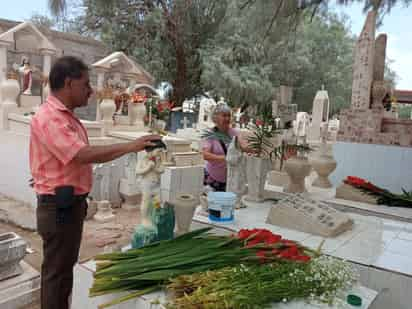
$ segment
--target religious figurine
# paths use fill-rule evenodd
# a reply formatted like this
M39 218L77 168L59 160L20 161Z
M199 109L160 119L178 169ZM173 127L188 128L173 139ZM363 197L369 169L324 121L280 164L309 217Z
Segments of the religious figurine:
M236 208L241 208L241 200L242 196L246 193L246 169L245 171L246 163L246 158L240 149L238 139L235 135L232 140L228 148L226 159L227 163L227 191L235 193L237 196Z
M154 242L162 240L172 239L175 223L174 211L173 206L167 203L162 203L160 196L160 176L164 171L163 163L165 152L165 148L155 148L154 150L148 151L142 159L138 161L136 168L136 175L141 177L142 198L140 211L141 217L141 223L136 228L131 240L132 248L139 248Z
M27 95L32 95L32 88L33 74L33 70L27 57L22 57L22 62L19 68L18 69L19 73L23 75L22 82L22 94Z
M153 200L155 198L160 196L160 176L164 171L163 161L164 157L164 149L160 148L157 148L152 151L146 153L144 157L140 160L138 160L136 168L136 175L140 176L141 178L142 197L141 204L141 224L145 227L151 227L152 223L150 219L149 207Z

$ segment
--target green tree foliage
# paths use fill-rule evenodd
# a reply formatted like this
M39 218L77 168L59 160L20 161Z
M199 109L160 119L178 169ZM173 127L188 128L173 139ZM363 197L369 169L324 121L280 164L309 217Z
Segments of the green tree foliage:
M299 104L299 110L310 111L315 93L323 84L331 96L331 112L334 113L350 103L352 80L352 60L354 41L344 19L328 12L327 1L317 0L281 0L277 1L243 0L78 0L83 8L81 16L76 16L78 32L85 32L103 40L113 50L121 50L133 57L160 81L165 80L172 82L174 90L173 100L179 105L185 99L206 91L210 92L216 97L223 96L234 106L261 106L271 102L279 85L283 84L295 87L293 102ZM367 0L364 8L376 7L385 13L398 1L408 4L411 0ZM391 81L395 79L393 71L387 70L387 75ZM59 8L58 0L54 0L54 8ZM338 1L344 5L356 1Z
M134 57L159 80L169 80L174 88L174 100L177 104L181 104L183 100L201 92L200 83L201 70L200 63L200 52L205 42L214 36L226 12L226 0L210 0L206 1L200 0L149 1L115 0L102 1L98 0L84 0L85 14L85 26L91 31L99 34L101 39L114 50L121 50Z
M262 6L258 4L244 12L231 6L232 17L226 19L218 35L207 46L204 51L202 83L206 89L213 89L218 95L222 95L235 105L246 105L263 104L271 101L278 86L282 84L294 86L295 90L294 102L298 104L300 110L310 111L315 93L324 85L333 99L332 109L336 110L350 103L352 76L352 59L354 39L347 28L345 20L324 11L313 17L307 15L297 27L291 27L289 21L284 18L278 20L272 27L269 33L264 32L274 7L265 2Z

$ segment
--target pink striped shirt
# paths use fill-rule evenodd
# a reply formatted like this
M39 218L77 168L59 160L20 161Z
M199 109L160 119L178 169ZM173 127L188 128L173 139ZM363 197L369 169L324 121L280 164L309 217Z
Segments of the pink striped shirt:
M37 194L54 194L54 189L59 186L66 185L72 185L75 189L75 194L79 195L90 192L92 184L92 168L91 164L80 164L73 161L73 159L82 148L89 144L87 132L80 120L55 97L50 95L33 117L31 123L30 146L30 165L31 171L34 181L34 188Z

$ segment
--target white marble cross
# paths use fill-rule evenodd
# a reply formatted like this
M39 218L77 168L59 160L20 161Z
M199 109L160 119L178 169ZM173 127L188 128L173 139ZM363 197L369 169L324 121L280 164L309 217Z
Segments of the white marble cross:
M188 125L190 122L185 115L183 118L184 119L179 122L182 124L183 124L183 129L187 129L188 127Z

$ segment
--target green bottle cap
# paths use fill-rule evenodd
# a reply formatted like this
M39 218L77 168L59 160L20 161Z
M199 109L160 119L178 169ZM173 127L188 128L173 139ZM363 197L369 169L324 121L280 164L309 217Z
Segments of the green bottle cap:
M350 294L347 297L347 303L353 306L355 306L360 307L362 304L362 298L356 295Z

